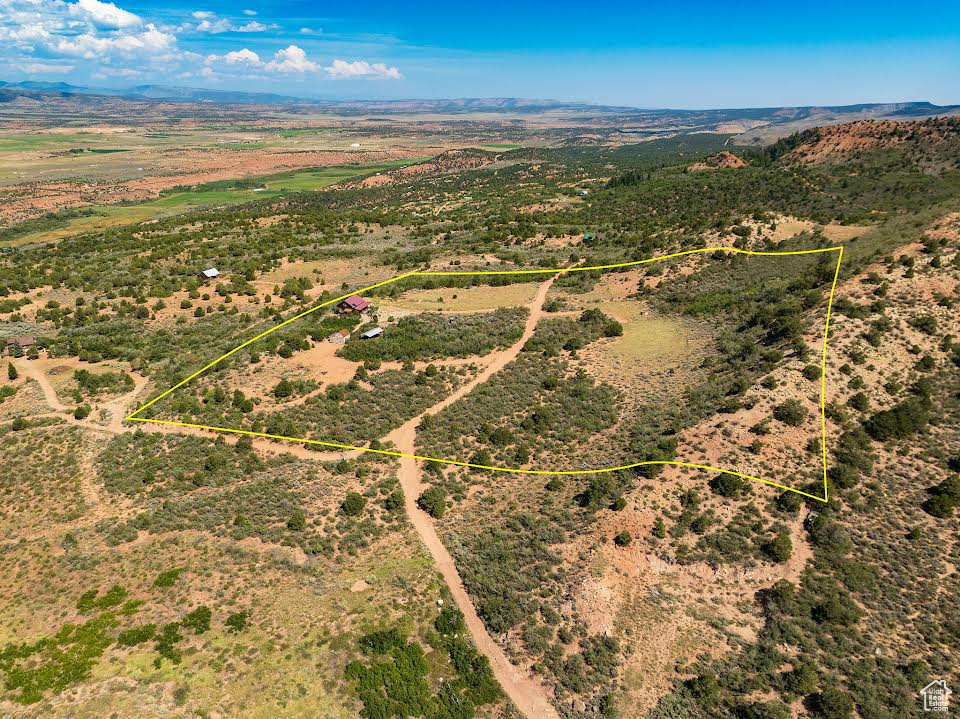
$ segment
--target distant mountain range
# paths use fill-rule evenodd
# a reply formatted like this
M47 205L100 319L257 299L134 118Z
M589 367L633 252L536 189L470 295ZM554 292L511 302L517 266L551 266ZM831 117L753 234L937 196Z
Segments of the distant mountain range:
M493 98L374 100L324 100L276 94L157 85L140 85L122 89L84 87L61 82L28 81L13 83L0 81L0 88L10 93L23 92L50 92L62 95L95 95L121 98L192 102L210 102L230 104L301 105L314 107L403 112L418 111L471 112L485 111L536 112L552 109L592 110L606 112L633 112L637 108L596 105L587 103L551 100L547 99Z
M796 119L825 111L839 113L860 113L866 111L884 111L925 116L942 110L957 109L960 105L938 106L928 102L881 103L865 103L840 106L817 106L684 110L617 106L547 99L505 98L404 99L400 100L328 100L276 94L145 84L122 89L94 88L59 82L27 81L12 83L0 81L0 87L14 91L19 90L68 94L193 102L216 102L228 104L297 104L317 106L340 106L374 108L457 110L467 112L488 111L541 111L547 109L586 109L605 112L649 112L696 115L706 112L716 113L719 119L766 119L777 114Z
M36 92L51 92L63 95L94 95L132 99L143 99L194 102L216 102L226 104L305 104L310 102L300 98L276 94L210 90L195 88L155 85L140 85L124 89L94 88L73 85L61 82L26 81L14 83L0 82L0 88L13 91L20 90Z
M812 106L689 110L637 108L545 99L505 98L408 99L400 100L337 100L313 99L276 94L157 85L139 85L123 89L93 88L58 82L29 81L12 83L0 81L0 103L50 104L53 99L90 106L116 100L134 103L167 102L201 104L205 107L260 112L260 107L280 107L297 112L319 111L342 116L383 116L425 113L451 115L476 113L507 114L567 113L586 125L631 133L651 134L706 131L735 135L733 142L739 145L767 144L783 136L815 126L825 126L865 119L900 120L960 114L960 105L940 106L928 102L864 103L841 106Z

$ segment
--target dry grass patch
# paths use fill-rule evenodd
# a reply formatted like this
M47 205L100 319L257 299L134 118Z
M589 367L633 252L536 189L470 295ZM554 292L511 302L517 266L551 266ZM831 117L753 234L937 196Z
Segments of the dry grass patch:
M124 712L135 706L137 716L152 718L201 715L229 717L355 717L360 706L343 680L345 665L357 656L356 636L383 626L419 627L433 621L440 582L409 528L354 558L348 568L328 564L298 568L273 552L234 547L199 533L180 533L109 550L90 543L91 539L81 534L68 550L28 544L7 552L6 561L30 571L6 572L0 607L0 638L30 641L56 631L65 621L77 621L76 599L85 591L120 584L135 598L146 600L132 622L162 624L178 620L198 605L212 609L211 628L200 636L182 628L182 664L165 660L155 667L153 641L127 649L112 645L94 666L90 678L61 694L25 707L0 698L0 712L6 716L91 718L104 716L104 711ZM233 633L224 625L227 616L242 609L252 610L247 628ZM162 572L178 567L185 570L169 588L156 588L152 582ZM352 593L350 587L361 579L372 588Z
M263 400L262 410L276 403L272 390L282 378L292 382L301 381L315 382L317 391L333 384L341 384L351 381L361 364L337 356L336 352L341 346L324 340L314 344L310 349L298 352L286 359L275 355L268 355L259 362L241 365L230 369L224 378L228 386L241 389L247 396Z
M285 280L297 277L308 277L318 285L317 290L327 289L334 293L344 282L352 286L356 285L371 284L390 278L394 274L390 268L359 262L354 259L335 259L304 261L291 261L284 259L278 267L262 275L250 283L265 293L270 293L275 285L282 285Z
M450 312L468 312L489 311L504 307L528 306L535 296L539 286L536 282L505 285L501 287L478 286L467 288L445 288L412 290L405 292L399 297L378 303L379 314L384 317L403 313L429 311Z

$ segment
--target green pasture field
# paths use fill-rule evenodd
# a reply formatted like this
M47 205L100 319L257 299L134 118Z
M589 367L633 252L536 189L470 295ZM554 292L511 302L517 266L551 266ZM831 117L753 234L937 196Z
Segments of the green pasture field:
M375 172L383 172L417 162L422 159L408 159L365 164L305 169L259 177L215 182L187 189L173 190L154 200L131 204L92 206L92 215L67 219L62 226L24 234L14 239L0 242L0 246L13 247L29 244L55 242L69 236L165 217L198 208L235 205L256 200L274 198L284 193L317 190L351 178ZM251 184L261 186L254 189Z

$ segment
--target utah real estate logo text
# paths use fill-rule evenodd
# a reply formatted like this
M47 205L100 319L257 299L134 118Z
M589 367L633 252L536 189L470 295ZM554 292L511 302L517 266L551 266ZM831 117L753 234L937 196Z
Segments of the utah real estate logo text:
M949 705L949 698L953 691L947 687L945 679L939 679L931 682L919 691L923 698L923 707L924 711L933 712L947 712Z

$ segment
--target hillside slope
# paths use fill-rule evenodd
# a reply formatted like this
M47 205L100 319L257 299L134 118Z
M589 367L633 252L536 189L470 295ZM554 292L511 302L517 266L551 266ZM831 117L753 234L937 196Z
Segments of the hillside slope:
M766 152L772 158L788 164L812 165L844 162L880 152L894 151L901 163L917 166L926 171L944 171L960 167L960 117L938 117L912 122L881 120L866 120L827 127L819 127L797 133L774 144Z

